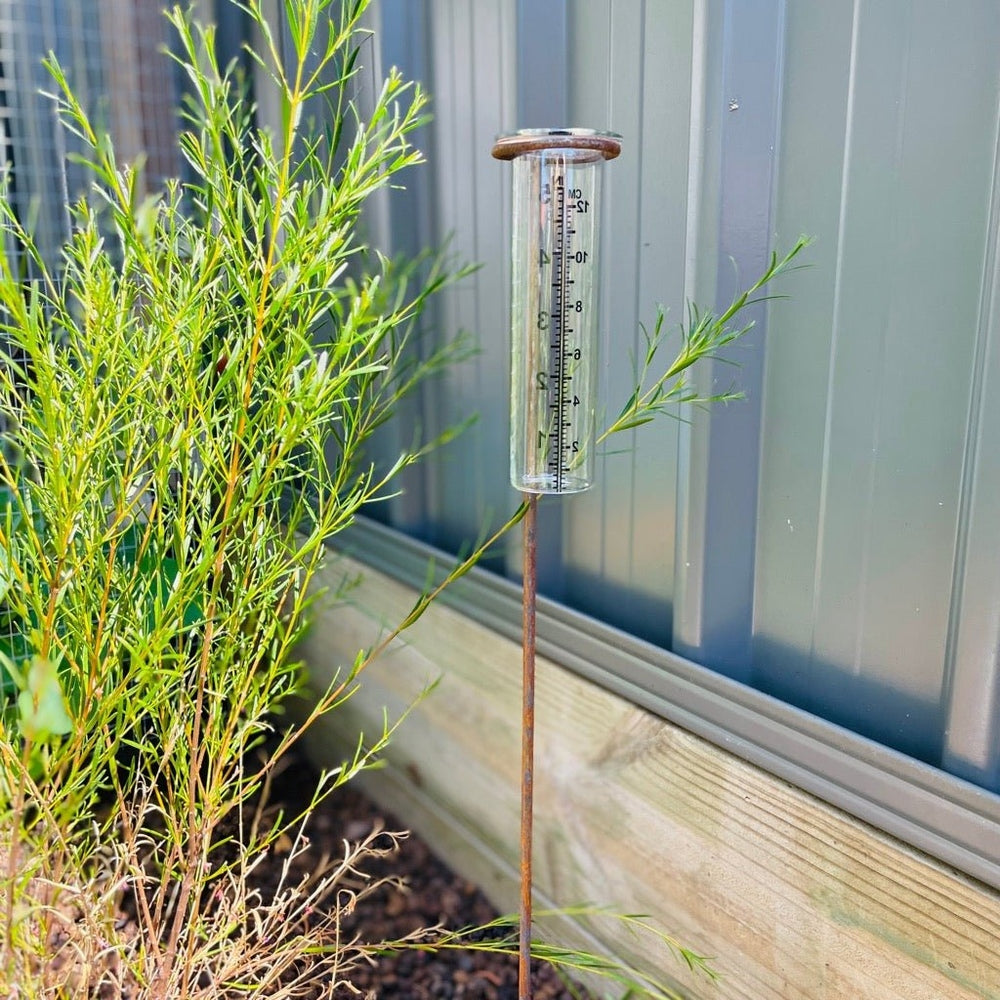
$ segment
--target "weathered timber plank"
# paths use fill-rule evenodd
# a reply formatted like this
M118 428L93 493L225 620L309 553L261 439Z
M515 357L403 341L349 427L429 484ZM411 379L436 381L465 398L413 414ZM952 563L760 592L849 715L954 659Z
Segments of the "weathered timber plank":
M724 979L717 987L680 977L692 997L722 1000L1000 1000L1000 895L756 768L542 659L538 662L535 880L542 901L595 902L650 914L687 944L714 957ZM436 676L442 683L405 723L393 742L390 768L367 777L369 789L438 847L452 865L484 886L503 909L515 906L518 827L520 649L447 607L436 606L363 675L362 689L313 740L313 753L334 759L326 741L380 727L383 707L400 714ZM318 680L412 608L414 591L365 568L348 604L324 614L303 649ZM592 930L615 951L673 975L675 961L604 924Z

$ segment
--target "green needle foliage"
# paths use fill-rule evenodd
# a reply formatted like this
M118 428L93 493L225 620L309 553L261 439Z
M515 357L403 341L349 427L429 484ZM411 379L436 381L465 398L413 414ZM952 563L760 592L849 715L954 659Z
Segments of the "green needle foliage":
M666 324L666 311L660 306L652 331L642 326L646 349L635 371L635 387L616 417L596 438L600 444L623 432L636 429L662 416L680 417L680 406L704 406L741 399L741 392L735 388L713 395L703 395L691 385L691 374L753 329L753 323L742 323L742 315L748 307L779 297L763 292L777 279L800 266L795 261L812 240L801 236L783 257L773 253L765 272L747 288L738 292L729 306L720 314L700 310L694 302L688 304L688 322L672 327ZM436 598L451 584L469 572L495 544L525 518L529 502L524 500L500 528L479 544L439 581L425 588L404 620L368 654L368 661L382 651L406 628L415 623ZM663 354L669 355L675 341L677 350L670 362L664 365Z
M645 351L635 371L635 388L615 419L598 438L599 443L618 433L649 423L661 414L677 416L678 404L701 405L729 402L742 396L736 388L717 394L705 396L692 386L690 376L698 363L718 358L718 353L738 340L753 328L753 323L739 323L745 308L774 297L762 294L766 286L795 267L796 258L811 241L801 237L783 257L774 252L763 274L750 286L737 294L728 308L719 315L699 309L695 303L689 303L687 323L678 324L679 346L674 360L661 371L661 356L673 330L665 325L666 313L660 307L652 331L641 327L645 343Z
M532 958L554 965L557 970L578 977L596 977L614 989L616 995L627 997L641 996L654 1000L684 1000L682 996L666 978L646 974L615 958L576 948L568 948L534 939L531 943ZM518 916L504 915L485 924L461 928L457 930L433 929L419 932L407 939L384 943L379 953L390 953L405 949L435 953L453 950L470 950L517 956L519 949ZM533 916L540 921L555 917L587 920L610 919L636 937L642 936L709 981L718 979L709 959L682 945L677 939L653 926L645 915L616 913L605 907L583 904L555 910L535 910Z

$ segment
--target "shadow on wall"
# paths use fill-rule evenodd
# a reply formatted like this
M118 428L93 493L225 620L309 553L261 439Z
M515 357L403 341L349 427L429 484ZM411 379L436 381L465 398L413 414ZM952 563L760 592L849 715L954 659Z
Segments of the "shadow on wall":
M946 715L943 698L929 699L866 674L858 674L840 664L810 656L807 651L758 635L753 638L753 662L747 674L750 687L935 767L942 767L943 737ZM673 603L607 581L593 574L567 570L563 593L547 595L666 650L672 649ZM717 671L731 677L727 670Z
M757 690L934 767L942 767L946 711L943 693L934 698L902 690L888 679L874 677L874 665L867 665L867 673L857 673L840 663L811 656L808 651L759 634L752 639L752 664L736 678ZM544 543L539 550L539 594L666 650L673 650L673 602L658 595L639 592L634 588L558 562L558 551L545 556ZM484 557L479 567L510 577L513 561L519 558L520 531L506 538L506 545ZM422 534L433 536L427 540L444 548L455 538L440 538L445 529L426 529ZM553 529L540 535L557 548L562 532ZM707 662L707 668L733 678L733 672ZM1000 792L1000 776L986 787ZM461 551L468 551L468 542L454 546ZM741 619L737 630L746 627Z
M842 665L812 657L802 650L758 635L754 639L754 661L750 683L756 689L931 765L940 768L942 757L942 736L945 720L943 701L923 698L875 678L854 673Z
M753 662L748 674L750 686L787 703L935 767L941 767L945 712L942 699L932 700L899 689L887 681L852 672L843 665L809 656L807 651L758 635L753 639ZM582 612L665 649L672 649L673 603L584 572L567 570L563 593L550 595Z
M563 592L546 594L588 615L662 648L671 649L673 624L673 604L654 594L638 592L633 587L613 582L596 574L567 567L562 584Z

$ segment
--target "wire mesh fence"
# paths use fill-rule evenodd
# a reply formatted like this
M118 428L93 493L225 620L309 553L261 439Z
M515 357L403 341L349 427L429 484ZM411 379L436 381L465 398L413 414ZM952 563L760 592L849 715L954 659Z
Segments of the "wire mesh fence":
M181 88L173 63L163 54L170 41L161 0L0 0L0 165L3 169L3 195L18 225L28 232L47 267L58 273L62 246L70 232L69 205L83 194L89 183L86 168L73 158L80 149L76 137L60 124L44 59L55 57L100 128L110 135L121 162L141 164L146 192L155 192L166 178L179 175L181 166L176 139ZM9 694L14 682L3 665L7 657L15 666L31 657L31 622L15 611L8 591L16 584L5 571L0 586L0 695ZM25 363L8 337L0 341L0 362L13 373L0 406L0 447L7 447L9 424L19 391L28 391L17 374ZM26 508L11 481L0 483L0 522L10 546L25 536ZM24 276L26 290L38 276L32 260L8 229L4 250ZM129 531L116 543L117 558L128 565L136 560L137 533ZM36 515L30 514L36 534L44 536L44 524ZM11 551L1 553L4 570L9 570ZM30 467L30 456L19 456L21 468Z

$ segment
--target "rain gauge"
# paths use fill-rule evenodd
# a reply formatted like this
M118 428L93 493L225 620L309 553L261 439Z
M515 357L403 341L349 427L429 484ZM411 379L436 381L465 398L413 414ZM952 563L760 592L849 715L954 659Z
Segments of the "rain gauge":
M521 880L519 1000L530 1000L531 882L533 775L537 500L540 494L577 494L593 484L598 358L598 302L602 164L620 155L621 137L614 133L576 129L526 129L498 137L491 155L513 163L510 425L510 475L513 486L527 495L524 523L522 767L521 794Z

